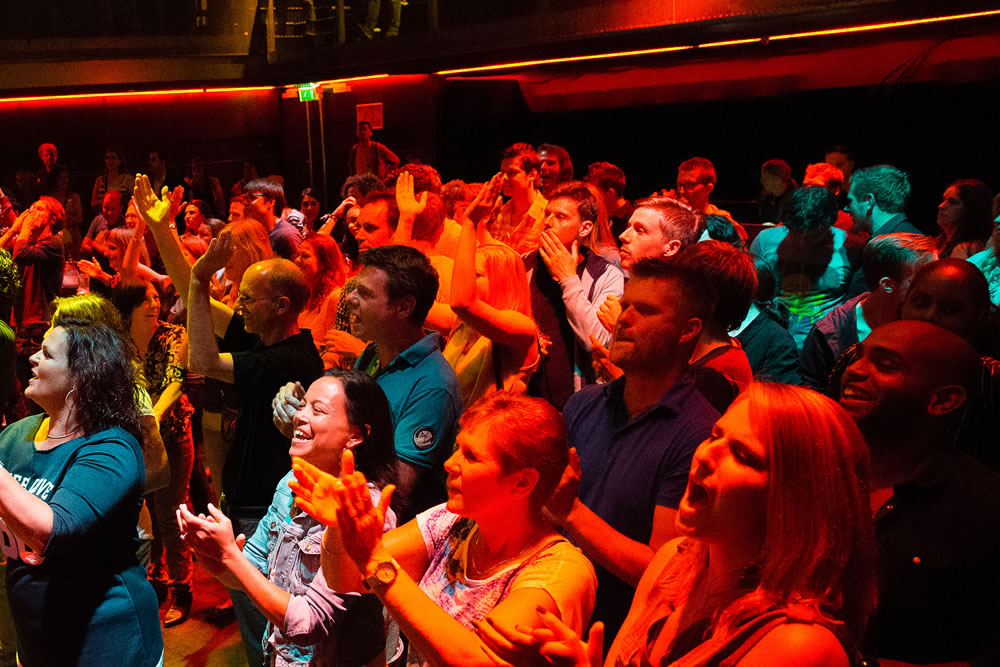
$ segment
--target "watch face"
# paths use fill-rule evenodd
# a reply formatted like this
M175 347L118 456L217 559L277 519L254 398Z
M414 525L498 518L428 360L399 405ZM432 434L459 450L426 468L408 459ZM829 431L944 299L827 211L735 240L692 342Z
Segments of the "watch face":
M396 569L392 562L386 561L378 564L375 573L376 578L383 584L388 584L393 582L396 576Z

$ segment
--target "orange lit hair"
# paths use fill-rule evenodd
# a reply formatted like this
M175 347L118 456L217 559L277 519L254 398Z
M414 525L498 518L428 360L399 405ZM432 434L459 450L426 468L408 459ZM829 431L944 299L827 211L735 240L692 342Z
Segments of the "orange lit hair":
M244 251L248 256L247 266L274 256L270 243L267 232L262 224L253 219L245 218L229 224L223 229L229 228L235 248ZM232 281L239 283L238 279Z
M483 257L484 269L489 288L486 300L489 305L500 310L514 310L531 317L531 302L530 289L523 261L516 251L504 244L496 243L481 245L476 252Z
M334 289L343 285L347 276L347 267L342 254L338 245L329 235L313 233L307 236L299 247L308 244L313 250L317 258L318 270L318 282L310 287L310 294L308 305L310 309L318 308L329 293Z
M559 412L545 400L507 391L497 391L486 395L466 409L459 421L460 429L484 428L489 438L489 443L505 474L531 468L539 472L539 479L531 493L531 504L538 513L554 491L568 462L568 444L565 424Z

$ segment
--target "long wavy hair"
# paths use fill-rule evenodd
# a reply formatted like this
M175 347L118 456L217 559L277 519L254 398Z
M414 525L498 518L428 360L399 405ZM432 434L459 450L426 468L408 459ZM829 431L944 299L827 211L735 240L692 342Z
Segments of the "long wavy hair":
M875 540L869 501L869 450L853 419L833 400L805 388L768 383L753 383L735 401L749 401L753 432L767 447L769 484L766 505L766 525L760 557L743 579L749 589L716 614L712 643L722 644L742 624L760 613L795 602L806 604L845 623L854 636L859 637L875 604ZM689 556L693 564L684 591L689 593L699 573L707 566L707 548L700 541Z
M987 185L978 179L962 179L952 182L949 187L956 187L963 207L954 234L948 239L943 232L937 238L939 254L942 258L948 257L957 245L968 242L977 241L984 243L989 241L995 227L992 211L993 193Z
M61 328L67 337L69 371L74 383L74 401L78 422L86 436L114 427L120 427L141 441L140 413L135 399L137 386L136 369L131 345L111 326L93 321L63 316L53 325ZM122 400L128 396L133 400Z

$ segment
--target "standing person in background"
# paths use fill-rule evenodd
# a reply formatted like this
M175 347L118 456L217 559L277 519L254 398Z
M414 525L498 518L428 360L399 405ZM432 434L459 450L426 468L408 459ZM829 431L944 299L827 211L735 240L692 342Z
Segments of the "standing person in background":
M796 188L797 184L792 177L792 169L788 163L780 159L772 159L762 163L760 171L760 182L762 188L758 203L758 222L780 224L782 206L788 195Z
M79 256L80 245L82 240L81 227L83 212L80 196L76 193L69 190L70 176L68 168L61 164L56 164L48 174L46 194L56 199L64 208L66 217L61 233L67 258L75 258Z
M541 162L538 154L530 144L516 143L506 148L502 153L500 169L503 196L510 197L501 207L495 219L491 221L489 232L495 240L511 246L519 254L524 255L537 249L544 226L546 199L538 188L539 171Z
M190 201L197 199L203 200L210 206L212 217L216 217L226 210L222 188L218 178L207 175L204 158L198 157L193 157L190 165L191 175L184 178L185 186L185 200Z
M100 211L106 192L116 191L120 193L123 201L127 201L132 195L132 190L134 186L134 176L127 172L122 152L116 148L109 147L105 150L104 159L105 169L103 174L95 179L90 202L90 208L94 211Z
M16 325L17 373L21 392L26 388L31 372L29 358L41 348L42 340L51 320L50 302L57 296L62 283L65 256L63 243L58 234L65 215L62 205L51 197L43 196L22 214L0 242L2 248L13 237L12 257L19 267L24 297L14 304L14 321ZM28 399L24 405L25 414L38 411Z
M281 184L270 179L257 179L245 185L246 206L243 211L244 216L255 220L263 225L268 234L269 243L275 255L289 260L293 259L302 240L302 234L296 227L286 220L279 217L283 211L286 203L284 189Z
M624 197L625 183L625 174L623 170L615 165L608 162L596 162L589 165L585 181L598 188L602 196L608 215L612 235L616 243L627 227L634 208L631 202Z
M543 143L537 149L540 158L539 189L547 199L553 190L562 183L574 180L574 171L570 155L566 149L561 146Z
M323 351L327 331L333 329L340 292L347 278L347 266L336 242L329 236L318 234L310 234L300 245L294 261L302 272L310 291L308 301L299 316L299 328L309 330L318 350Z
M398 35L401 19L402 0L367 0L367 18L365 22L359 24L359 28L363 36L367 39L373 39L378 25L382 2L389 3L390 13L389 23L384 34L385 38L391 38Z
M400 158L383 144L372 140L372 125L367 121L360 121L357 126L357 133L358 143L354 144L350 151L349 169L352 176L370 173L382 180L386 178L387 174L400 165ZM369 0L377 4L380 0ZM399 0L392 0L398 6Z
M245 193L244 187L246 183L259 178L258 171L256 164L253 160L247 159L242 162L242 178L233 185L230 192L230 198L231 200Z
M37 154L42 165L35 174L34 185L34 198L31 203L47 192L48 188L48 176L51 171L58 161L58 151L56 146L51 143L44 143L38 146Z

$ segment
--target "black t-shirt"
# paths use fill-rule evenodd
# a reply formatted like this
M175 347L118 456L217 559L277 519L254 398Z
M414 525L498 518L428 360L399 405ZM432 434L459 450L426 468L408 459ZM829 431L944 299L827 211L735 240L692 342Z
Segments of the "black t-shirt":
M239 411L235 426L234 440L225 462L222 478L222 486L229 507L240 510L232 513L242 517L263 516L272 499L274 489L279 481L290 470L289 441L273 425L271 402L284 383L298 381L306 388L323 373L323 365L309 331L304 330L274 345L265 346L257 335L246 333L242 316L234 314L220 348L233 354L235 388Z

